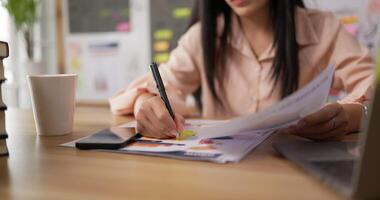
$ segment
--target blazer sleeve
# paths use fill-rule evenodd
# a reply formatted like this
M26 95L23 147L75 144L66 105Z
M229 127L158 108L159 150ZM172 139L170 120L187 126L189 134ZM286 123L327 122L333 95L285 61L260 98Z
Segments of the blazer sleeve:
M344 108L350 122L347 128L347 132L355 132L359 130L356 128L360 126L363 110L363 104L368 101L373 90L374 72L374 63L371 57L368 49L359 44L360 43L339 24L338 28L337 36L332 49L332 62L335 62L336 68L333 87L337 89L345 91L348 94L344 98L337 102L344 106Z
M334 78L334 88L342 90L347 92L347 96L338 102L343 103L357 103L361 104L369 100L370 94L373 89L372 85L374 78L374 63L372 58L368 49L362 45L339 24L339 28L333 49L332 56L332 60L336 65L336 70Z

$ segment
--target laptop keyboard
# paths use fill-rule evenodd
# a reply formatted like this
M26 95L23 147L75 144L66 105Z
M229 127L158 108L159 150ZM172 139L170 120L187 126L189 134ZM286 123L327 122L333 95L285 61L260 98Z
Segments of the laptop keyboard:
M350 187L354 181L352 180L354 168L355 162L354 160L344 160L342 161L313 161L312 160L311 165L317 169L322 171L345 186Z

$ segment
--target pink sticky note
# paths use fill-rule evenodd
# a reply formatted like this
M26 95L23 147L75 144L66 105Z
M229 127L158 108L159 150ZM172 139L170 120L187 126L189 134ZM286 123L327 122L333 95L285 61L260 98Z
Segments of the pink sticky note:
M357 24L353 24L351 25L345 25L345 29L351 34L354 36L356 36L358 33L359 28Z
M118 24L117 23L116 30L119 32L129 32L131 28L130 23L128 22L122 22Z

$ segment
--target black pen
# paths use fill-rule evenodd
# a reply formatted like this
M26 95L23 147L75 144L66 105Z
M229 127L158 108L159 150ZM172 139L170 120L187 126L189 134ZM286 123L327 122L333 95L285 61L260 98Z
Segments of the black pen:
M171 106L165 90L164 84L163 84L161 76L159 72L157 64L154 61L150 66L150 68L152 72L154 79L156 83L156 86L159 92L160 96L164 103L167 109L173 120L175 120L175 116L173 110ZM179 137L179 134L177 134L177 137Z

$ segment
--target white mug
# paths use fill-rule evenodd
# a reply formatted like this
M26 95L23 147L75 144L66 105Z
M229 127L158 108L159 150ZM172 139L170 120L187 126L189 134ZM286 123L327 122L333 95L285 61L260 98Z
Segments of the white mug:
M77 75L73 74L58 74L56 75L31 75L27 76L31 97L32 107L36 126L37 134L43 136L57 136L72 133L73 129L75 102L75 92Z

